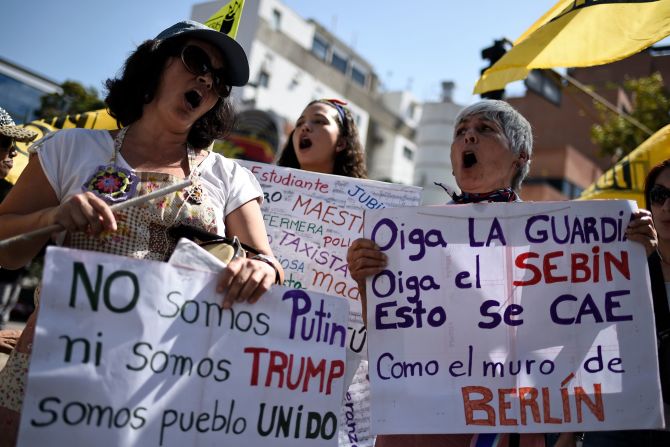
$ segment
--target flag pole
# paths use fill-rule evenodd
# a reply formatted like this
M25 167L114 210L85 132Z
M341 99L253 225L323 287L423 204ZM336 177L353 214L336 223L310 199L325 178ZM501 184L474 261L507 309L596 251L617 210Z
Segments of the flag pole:
M653 135L654 132L634 118L618 109L616 106L600 95L594 92L576 79L566 73L564 74L552 69L553 72L564 80L589 96L594 100L598 102L614 113L618 115L642 131L649 136Z
M112 211L119 211L134 206L145 203L156 198L164 196L183 189L191 185L192 181L190 179L179 183L158 189L142 196L135 197L126 201L115 204L110 207ZM46 227L5 239L0 241L0 249L17 242L25 242L37 237L48 235L65 229L59 224L54 224Z
M599 103L612 112L618 115L643 132L648 136L654 135L654 132L631 116L623 112L605 98L593 91L573 77L567 74L568 73L563 74L552 68L546 68L545 70L553 72L557 76L589 96L595 101ZM514 43L506 37L502 37L501 40L505 43L514 47Z

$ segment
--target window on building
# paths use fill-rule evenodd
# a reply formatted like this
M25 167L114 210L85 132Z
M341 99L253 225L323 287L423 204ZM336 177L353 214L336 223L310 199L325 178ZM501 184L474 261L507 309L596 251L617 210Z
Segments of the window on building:
M315 35L313 41L312 49L312 53L318 58L324 61L326 60L328 53L329 46L327 41L322 37L318 35Z
M260 87L268 88L270 78L270 74L266 71L262 70L259 72L257 84L259 88Z
M416 114L417 106L416 102L411 101L407 109L407 117L410 119L414 119Z
M336 69L344 74L347 72L348 60L346 55L334 49L331 62L331 65Z
M361 118L360 114L356 113L355 111L350 108L349 107L349 111L352 117L352 119L357 128L359 128L361 124Z
M41 97L47 93L37 89L18 80L8 76L0 72L0 106L6 109L17 123L25 123L36 119L35 112L41 105Z
M558 190L569 199L574 199L578 197L584 189L565 179L548 179L548 183L556 189Z
M574 199L580 196L584 189L577 185L565 179L559 178L534 178L530 177L524 182L525 184L548 185L559 191L569 199Z
M352 64L352 68L351 77L354 82L363 87L366 87L367 72L354 64Z
M280 30L281 24L281 16L282 18L281 12L277 9L273 9L272 16L272 28L276 31Z
M414 157L414 152L413 150L406 146L404 146L403 149L403 154L404 158L410 161L413 161Z

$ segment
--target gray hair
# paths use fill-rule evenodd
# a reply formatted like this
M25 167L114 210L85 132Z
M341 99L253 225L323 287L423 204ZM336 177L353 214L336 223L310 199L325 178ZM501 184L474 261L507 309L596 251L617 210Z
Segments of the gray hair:
M501 100L493 100L485 99L469 106L460 111L455 120L456 128L464 119L477 115L482 115L487 119L498 123L502 129L512 152L517 155L526 153L527 161L519 167L512 180L512 188L517 192L520 188L522 182L528 174L530 167L533 143L532 129L530 123L519 112L506 102Z

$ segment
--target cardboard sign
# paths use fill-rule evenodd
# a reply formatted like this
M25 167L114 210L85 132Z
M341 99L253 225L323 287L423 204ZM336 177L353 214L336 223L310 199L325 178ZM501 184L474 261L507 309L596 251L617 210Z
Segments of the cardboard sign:
M112 255L50 247L47 254L37 329L19 438L20 446L51 445L144 446L224 445L337 446L337 427L343 392L348 303L321 294L275 286L257 304L236 303L230 311L221 308L222 297L215 292L216 274L156 262L135 260Z
M350 277L346 260L347 249L351 242L363 235L363 218L365 211L400 206L415 206L419 204L421 188L310 172L249 161L237 161L255 175L264 191L263 215L273 251L284 268L286 275L285 286L318 291L328 294L358 300L359 294L356 284Z
M347 370L345 386L349 386L341 411L339 447L369 447L375 443L369 429L369 387L367 375L367 334L363 324L358 287L349 274L346 256L348 247L353 240L363 236L363 216L366 211L390 207L417 206L420 202L421 188L317 173L254 162L237 161L254 173L264 192L263 214L272 249L285 270L285 286L317 291L350 299L349 334L347 344Z
M568 202L460 205L406 209L387 209L366 213L366 236L376 241L390 259L387 270L367 280L368 311L369 371L372 390L372 432L377 433L450 433L539 432L642 429L662 428L663 420L652 307L646 257L642 245L625 240L625 232L634 203L623 201Z

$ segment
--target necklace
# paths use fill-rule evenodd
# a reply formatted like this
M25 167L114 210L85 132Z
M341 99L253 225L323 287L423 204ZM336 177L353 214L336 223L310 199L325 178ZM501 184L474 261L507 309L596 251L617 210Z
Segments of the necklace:
M111 158L108 164L98 166L96 170L81 187L84 192L91 192L97 195L110 204L124 201L131 197L135 193L137 186L138 178L131 170L118 166L117 161L117 156L126 133L129 127L125 127L119 131L114 141L114 150Z
M205 194L200 182L200 173L196 164L196 154L194 149L187 142L187 150L189 165L189 177L191 181L191 186L186 189L186 197L189 202L198 205L202 204L203 200Z
M108 164L99 166L96 170L82 186L83 192L92 192L102 198L109 203L115 203L125 201L135 194L139 180L136 174L131 170L119 166L117 162L129 125L119 131L114 140L114 148L112 156ZM199 179L200 174L196 164L197 155L191 145L187 143L186 148L189 170L189 177L192 183L186 190L186 200L194 204L202 204L204 193Z

